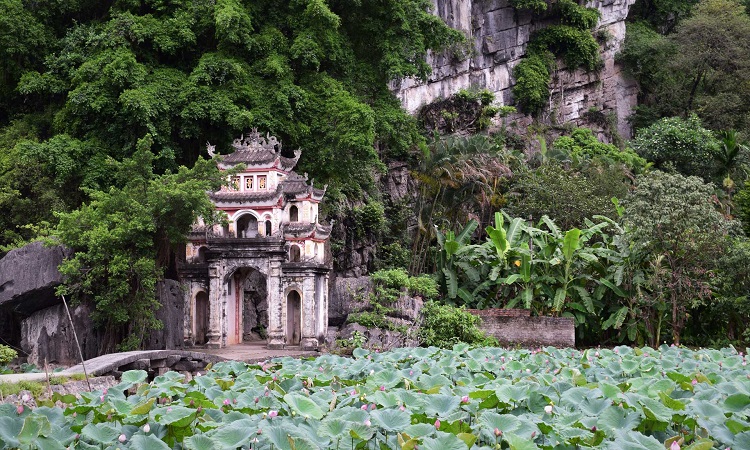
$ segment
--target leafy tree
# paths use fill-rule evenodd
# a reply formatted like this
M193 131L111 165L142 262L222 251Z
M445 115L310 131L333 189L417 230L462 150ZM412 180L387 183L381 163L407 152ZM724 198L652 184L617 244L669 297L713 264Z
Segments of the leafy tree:
M631 35L627 37L620 57L639 82L642 103L632 121L637 127L646 125L661 117L675 116L679 115L685 117L695 112L708 127L715 130L726 129L746 129L750 123L750 74L750 18L742 4L734 0L703 0L695 6L690 17L680 22L669 36L661 37L641 25L628 26ZM692 2L678 0L669 3L688 7Z
M59 214L59 223L54 233L59 242L73 249L75 253L60 265L60 271L65 277L65 282L59 291L80 302L92 301L94 310L91 316L96 325L104 329L106 338L101 344L101 352L113 351L118 344L123 348L137 348L149 330L160 326L153 313L160 306L155 296L156 282L162 278L174 246L184 242L191 226L200 215L210 222L215 210L206 192L217 189L224 178L213 161L199 159L191 170L182 166L175 172L157 176L153 170L154 157L149 148L151 141L144 139L133 156L120 163L113 160L108 161L114 168L114 185L108 189L89 192L91 200L75 211Z
M639 131L631 144L632 148L641 156L654 163L656 167L665 170L673 170L687 176L698 176L709 182L716 171L715 161L720 153L720 143L711 131L703 127L700 119L696 115L692 115L686 119L676 117L662 119L656 123Z
M623 198L627 193L629 180L621 167L592 164L579 170L568 169L551 160L535 169L522 172L515 177L507 195L508 203L506 207L509 214L537 221L546 214L565 230L583 226L585 218L597 215L615 216L615 209L611 201L612 197Z
M713 187L702 182L699 178L655 171L638 177L635 191L623 201L625 212L623 219L632 251L648 257L647 261L658 261L663 270L658 272L650 288L652 292L658 291L669 307L669 318L674 342L678 344L690 309L705 303L711 296L710 283L717 259L724 251L724 237L733 232L733 225L718 212L712 203Z
M477 345L497 345L496 339L489 337L479 329L481 318L461 308L430 301L425 303L421 311L422 319L418 332L418 336L422 345L429 346L435 346L443 348L452 348L454 344L462 342Z

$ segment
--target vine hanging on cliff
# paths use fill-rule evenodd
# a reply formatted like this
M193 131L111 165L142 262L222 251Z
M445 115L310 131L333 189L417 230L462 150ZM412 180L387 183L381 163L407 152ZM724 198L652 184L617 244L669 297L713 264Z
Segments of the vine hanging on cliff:
M602 63L599 53L599 46L591 31L597 24L600 14L598 10L581 6L571 0L561 0L555 3L549 14L557 19L559 23L534 32L528 44L526 56L515 68L513 73L516 83L513 88L513 93L521 110L535 115L546 105L549 98L549 85L556 58L561 58L569 71L581 66L589 70L595 70L601 67ZM537 14L548 10L548 4L541 0L514 0L510 3L517 9L531 9Z

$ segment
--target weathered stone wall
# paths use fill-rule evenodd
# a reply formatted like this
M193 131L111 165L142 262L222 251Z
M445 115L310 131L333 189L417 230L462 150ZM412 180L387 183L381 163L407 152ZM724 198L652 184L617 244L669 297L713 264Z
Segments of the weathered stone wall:
M461 89L475 88L487 89L495 94L497 105L512 105L513 68L519 63L525 52L531 33L548 24L528 11L514 9L507 0L434 0L434 12L451 26L462 31L470 43L470 48L459 51L455 49L430 56L429 61L434 71L426 82L407 78L394 83L391 87L408 111L415 112L422 106L451 96ZM601 54L606 64L600 72L587 72L580 70L570 73L561 70L554 74L551 84L552 91L550 121L575 123L581 125L596 125L585 118L584 114L593 108L605 114L613 113L617 114L617 129L622 136L630 137L630 127L625 120L636 104L637 88L634 81L627 78L614 60L625 36L625 19L634 0L591 0L586 5L600 9L601 17L595 33L605 38ZM531 120L520 115L514 118L521 126Z
M545 317L532 317L511 313L506 313L502 310L469 310L482 318L481 330L497 338L501 345L508 346L519 345L525 347L540 346L575 347L575 333L574 322L572 318Z

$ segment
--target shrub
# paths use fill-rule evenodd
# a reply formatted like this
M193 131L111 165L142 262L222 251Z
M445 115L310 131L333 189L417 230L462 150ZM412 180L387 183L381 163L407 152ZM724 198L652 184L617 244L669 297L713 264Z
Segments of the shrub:
M564 151L577 159L591 159L598 158L610 163L622 163L635 173L642 173L648 166L648 162L637 154L632 149L621 150L614 145L602 143L596 138L591 130L587 128L577 128L568 136L563 136L554 141L553 148Z
M477 345L497 345L497 341L493 338L485 335L478 327L481 322L481 318L466 311L463 307L459 308L434 302L426 302L422 309L423 320L418 332L419 341L424 345L445 348L450 348L455 344L461 342Z
M9 363L18 356L16 351L10 347L5 345L0 344L0 365L5 365Z
M655 167L668 171L676 171L687 176L699 176L708 182L715 171L715 158L720 149L720 142L711 131L703 127L699 118L695 114L686 119L675 117L662 119L650 126L639 131L636 137L631 144L633 149L641 156L654 163Z

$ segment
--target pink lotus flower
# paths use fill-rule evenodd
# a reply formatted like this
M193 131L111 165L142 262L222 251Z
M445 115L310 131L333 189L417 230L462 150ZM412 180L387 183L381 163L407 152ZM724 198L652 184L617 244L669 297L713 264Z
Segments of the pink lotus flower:
M368 419L367 418L364 422L365 425L367 426L371 426L371 421Z
M143 427L144 434L145 433L149 433L150 431L150 426L147 422Z
M363 404L361 407L361 410L366 411L367 411L368 406L367 404Z
M691 382L693 386L697 385L698 382L697 379L693 379L692 382Z
M223 400L223 405L228 405L230 404L230 400L228 398Z
M438 429L440 428L441 423L439 419L436 419L435 423L434 424L435 428Z
M270 410L268 414L268 417L272 418L278 416L278 411L274 410Z
M385 391L385 386L381 385L380 390L381 391Z
M466 395L462 397L461 400L462 403L469 403L469 397L470 396Z
M497 428L497 426L494 430L494 433L496 437L498 437L502 436L502 431Z
M118 440L120 443L124 443L127 439L127 438L125 434L121 434L118 438Z
M374 403L373 402L370 406L370 410L375 410L377 407L378 406Z
M25 403L30 401L31 399L31 398L28 393L27 395L26 393L22 395L21 400Z
M399 407L400 411L405 411L405 407L406 406L402 405Z
M670 446L670 450L680 450L681 448L680 444L676 441L673 441L671 445Z
M16 410L18 415L20 415L24 412L24 408L23 405L18 405Z
M545 406L544 410L546 414L552 414L553 408L553 406L552 405L549 405Z

